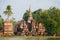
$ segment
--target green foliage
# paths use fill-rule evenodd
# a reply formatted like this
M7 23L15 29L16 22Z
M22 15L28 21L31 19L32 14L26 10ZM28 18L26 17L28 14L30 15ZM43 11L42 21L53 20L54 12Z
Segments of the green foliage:
M4 21L2 17L1 16L0 14L0 29L4 27L3 26Z
M29 11L27 9L26 12L23 16L23 20L24 18L26 22L28 19L28 17L29 13L28 15Z
M6 8L6 11L4 11L4 14L7 15L8 19L10 15L11 16L13 14L11 10L11 6L9 4Z
M45 27L47 32L52 35L60 32L60 9L59 9L55 7L52 7L47 10L45 10L39 9L37 10L32 13L33 17L34 18L36 22L40 23L40 22L44 24ZM23 17L24 20L27 20L28 18L28 13L29 15L28 11L26 11Z
M18 22L17 23L14 17L12 17L11 20L10 20L14 27L15 26L16 26Z
M9 4L6 9L7 10L11 10L11 6Z

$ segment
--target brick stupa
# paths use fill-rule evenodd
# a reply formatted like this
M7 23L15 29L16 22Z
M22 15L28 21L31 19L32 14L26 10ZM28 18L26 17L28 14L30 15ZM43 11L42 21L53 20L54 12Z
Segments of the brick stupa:
M4 35L13 35L13 25L8 18L7 18L4 24Z

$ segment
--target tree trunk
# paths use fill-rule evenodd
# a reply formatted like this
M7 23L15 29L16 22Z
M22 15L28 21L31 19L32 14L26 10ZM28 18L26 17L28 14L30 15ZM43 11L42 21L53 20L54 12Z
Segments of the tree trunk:
M8 20L9 19L9 15L7 15Z

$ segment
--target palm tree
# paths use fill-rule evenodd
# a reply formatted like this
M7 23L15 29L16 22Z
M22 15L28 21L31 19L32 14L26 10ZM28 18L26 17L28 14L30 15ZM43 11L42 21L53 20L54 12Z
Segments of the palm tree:
M9 18L12 14L13 14L11 10L11 6L9 4L6 8L6 11L4 11L4 14L7 15L8 20Z

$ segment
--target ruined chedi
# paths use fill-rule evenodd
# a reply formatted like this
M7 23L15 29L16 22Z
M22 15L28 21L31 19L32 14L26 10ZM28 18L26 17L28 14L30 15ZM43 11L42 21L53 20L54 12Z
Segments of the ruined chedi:
M13 31L14 33L13 29L13 25L8 18L7 18L5 22L4 23L4 35L13 35Z

